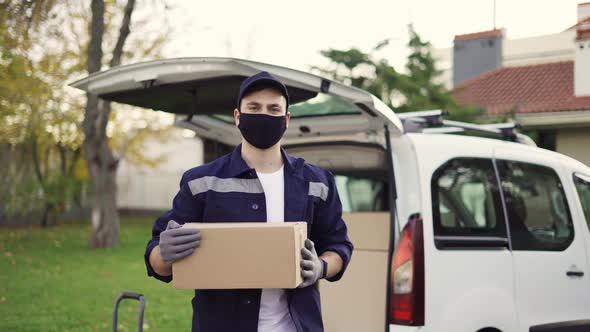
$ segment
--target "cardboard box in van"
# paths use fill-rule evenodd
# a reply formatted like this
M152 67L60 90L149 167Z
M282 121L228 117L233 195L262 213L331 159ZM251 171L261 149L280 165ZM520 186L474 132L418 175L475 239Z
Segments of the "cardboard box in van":
M200 228L202 237L200 245L190 256L173 263L173 286L178 289L230 289L253 288L296 288L302 281L300 265L301 249L307 236L307 227L305 222L295 222L273 223L260 222L248 223L187 223L182 226Z

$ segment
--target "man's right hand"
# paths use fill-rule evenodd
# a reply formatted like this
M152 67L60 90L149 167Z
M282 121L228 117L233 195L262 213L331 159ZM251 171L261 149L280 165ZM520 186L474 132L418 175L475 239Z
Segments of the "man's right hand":
M165 231L160 234L159 248L162 259L165 263L171 263L187 256L191 254L200 244L201 237L200 230L196 228L185 228L180 225L174 220L170 220Z

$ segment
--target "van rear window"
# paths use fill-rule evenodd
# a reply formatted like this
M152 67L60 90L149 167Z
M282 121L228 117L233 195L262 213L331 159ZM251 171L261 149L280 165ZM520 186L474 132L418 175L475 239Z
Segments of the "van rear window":
M501 160L497 162L505 202L513 250L558 251L565 250L573 240L574 232L572 220L562 184L556 172L549 167L523 162Z
M312 99L289 106L289 110L293 118L308 117L320 116L343 115L358 114L362 113L361 109L356 105L336 96L332 96L327 94L318 93L318 95Z
M501 200L492 160L479 158L455 158L442 165L433 175L431 183L434 230L436 236L470 236L493 237L506 237L505 224L503 217Z

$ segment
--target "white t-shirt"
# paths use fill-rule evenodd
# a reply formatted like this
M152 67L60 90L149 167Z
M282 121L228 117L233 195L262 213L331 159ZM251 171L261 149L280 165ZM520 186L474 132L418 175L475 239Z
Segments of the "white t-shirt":
M261 299L258 324L258 332L295 332L296 330L289 311L286 293L284 289L263 289ZM263 173L257 172L258 177L263 187L265 195L267 218L267 222L284 222L284 168L282 165L280 169L272 173Z

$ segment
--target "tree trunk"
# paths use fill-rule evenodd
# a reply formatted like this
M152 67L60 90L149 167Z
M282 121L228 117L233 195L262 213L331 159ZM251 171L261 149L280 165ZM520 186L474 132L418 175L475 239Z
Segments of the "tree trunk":
M117 246L119 242L119 231L120 221L116 201L117 192L116 179L116 172L117 168L116 163L102 163L95 159L89 166L92 175L94 191L92 200L93 204L91 217L92 225L92 234L90 242L91 246L97 248L105 248ZM98 160L108 159L104 152L109 148L105 147L106 141L103 142L99 152L102 157Z
M30 140L31 138L31 148L32 162L35 175L43 193L43 197L46 201L42 216L41 215L40 225L45 228L50 224L48 220L51 207L49 203L47 203L47 188L45 182L45 177L42 171L41 167L41 163L39 159L40 153L38 147L37 136L34 134L32 134Z
M86 135L84 142L84 152L86 157L93 189L91 221L92 221L92 233L90 241L91 246L97 248L108 248L118 245L119 241L119 227L120 223L116 200L117 191L116 178L116 173L118 166L118 160L115 159L108 145L106 134L106 124L110 111L110 103L99 99L95 96L88 95L87 114L96 114L96 119L93 121L94 129L87 122L84 127Z
M118 161L113 154L108 145L108 139L106 135L106 128L111 110L111 106L109 102L99 99L96 95L87 94L87 102L83 124L85 137L83 145L85 157L88 165L93 191L91 221L92 219L92 233L90 243L92 247L104 248L119 245L119 229L120 221L116 201L117 192L116 173L118 166ZM104 0L92 0L91 6L92 16L90 27L90 41L88 51L88 58L87 69L90 74L100 70L102 62L102 42L104 34ZM120 64L125 42L130 32L131 15L134 8L135 0L128 0L125 8L118 39L113 50L113 56L109 64L112 67Z
M43 213L41 221L41 226L45 228L46 227L50 225L55 225L56 221L56 214L54 210L54 206L50 204L46 204L43 210Z
M43 227L44 228L48 226L48 215L49 211L48 207L45 207L41 218L41 227Z

